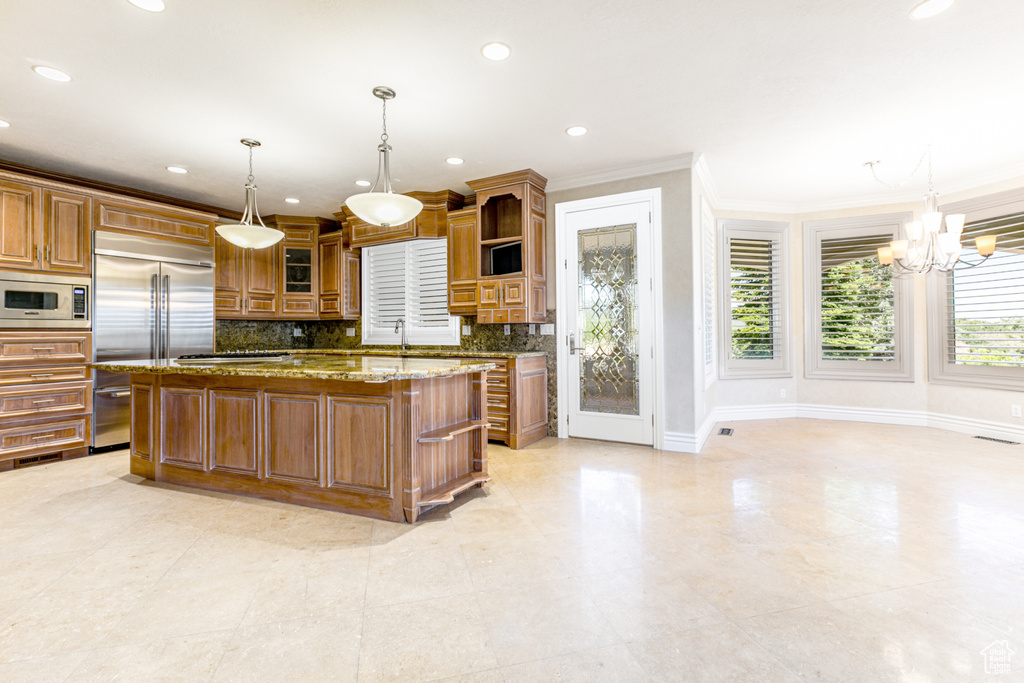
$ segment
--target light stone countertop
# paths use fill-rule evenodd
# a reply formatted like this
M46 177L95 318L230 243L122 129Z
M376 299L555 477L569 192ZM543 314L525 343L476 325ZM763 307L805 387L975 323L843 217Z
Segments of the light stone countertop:
M367 356L386 356L390 357L401 356L433 358L520 358L546 356L547 352L541 351L478 351L459 349L428 348L424 349L417 348L404 350L393 349L274 349L283 353L300 354L362 355Z
M140 372L147 373L320 379L373 382L446 376L479 372L497 368L493 363L445 358L417 358L363 354L358 355L305 352L283 361L253 361L210 364L179 363L173 360L134 360L94 363L91 368L113 372Z

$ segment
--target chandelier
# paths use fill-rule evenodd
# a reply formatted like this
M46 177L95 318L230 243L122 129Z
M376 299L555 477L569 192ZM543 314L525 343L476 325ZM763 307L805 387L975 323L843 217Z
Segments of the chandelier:
M866 162L875 180L891 189L898 189L913 177L924 161L928 160L928 190L924 199L925 205L921 220L908 223L905 227L906 239L892 240L887 247L879 247L877 251L879 260L883 265L891 265L897 276L909 274L925 274L933 270L948 272L960 262L969 267L977 266L995 252L996 235L983 235L975 238L975 246L982 259L974 263L961 261L962 246L961 240L965 219L965 214L949 214L944 217L938 207L938 198L933 186L932 157L930 146L909 176L900 184L892 185L878 178L875 168L879 161Z
M380 154L377 178L369 192L357 194L349 197L345 203L357 217L371 224L385 227L405 223L416 217L423 208L422 203L415 198L392 193L389 163L389 155L392 148L388 143L388 136L386 126L386 102L397 95L390 87L380 86L373 89L374 96L382 100L383 116L383 130L380 144L377 148ZM374 192L383 175L383 191Z
M225 224L216 228L217 233L229 242L239 247L255 249L263 249L279 242L285 236L282 231L266 227L263 223L258 213L255 194L257 188L254 183L253 166L253 148L262 145L258 140L244 138L240 142L249 148L249 173L245 187L245 207L241 219L238 223ZM254 218L259 224L253 224Z

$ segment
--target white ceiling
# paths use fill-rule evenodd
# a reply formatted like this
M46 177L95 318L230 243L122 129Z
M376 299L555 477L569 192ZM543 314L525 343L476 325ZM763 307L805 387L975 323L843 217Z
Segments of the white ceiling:
M0 131L0 158L239 210L248 160L240 137L259 138L255 164L261 212L330 216L352 192L356 178L374 179L381 103L370 94L375 85L389 85L399 93L388 112L396 190L468 190L463 181L531 166L552 180L694 152L703 154L724 204L771 207L811 207L863 203L924 191L924 169L899 193L888 192L872 180L862 162L881 158L880 175L891 182L904 178L929 143L934 146L936 188L941 193L1024 174L1024 3L1019 0L959 0L948 12L927 21L911 21L906 14L918 0L634 0L524 0L502 3L460 0L346 2L334 0L167 0L165 13L147 13L122 0L3 0L0 5L0 117L12 125ZM511 45L512 58L496 64L480 57L480 46L494 39ZM74 78L69 84L51 83L29 70L34 63L61 68ZM574 139L563 132L570 124L587 126L590 134ZM182 165L191 171L186 177L169 174L166 165ZM452 154L467 159L461 168L444 163ZM300 197L298 207L283 203L284 196Z

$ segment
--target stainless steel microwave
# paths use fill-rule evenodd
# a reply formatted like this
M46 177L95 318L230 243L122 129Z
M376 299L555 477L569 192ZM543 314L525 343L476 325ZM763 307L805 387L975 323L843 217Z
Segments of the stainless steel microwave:
M0 327L33 328L90 328L90 278L33 273L0 272Z

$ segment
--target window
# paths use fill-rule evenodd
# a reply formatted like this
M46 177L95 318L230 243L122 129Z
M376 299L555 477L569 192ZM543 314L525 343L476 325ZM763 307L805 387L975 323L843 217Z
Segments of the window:
M363 299L362 340L364 344L399 345L403 334L395 327L399 319L404 321L406 343L414 345L456 345L460 344L459 329L460 319L456 316L449 316L447 308L447 243L445 239L411 241L364 248L362 254Z
M963 383L997 388L1024 389L1024 201L1015 201L1020 193L1006 193L942 209L946 213L959 212L968 214L962 240L963 248L961 259L952 272L936 274L930 284L930 327L932 342L931 378L935 381ZM983 262L974 245L974 238L981 235L996 235L996 252Z
M720 377L725 378L754 377L791 377L788 343L789 332L788 267L788 236L789 224L758 221L722 220L720 224L720 244L719 255L720 301L730 307L720 315Z
M702 267L703 344L704 384L706 389L715 380L715 346L714 325L715 295L715 219L702 195L701 200Z
M805 264L805 369L807 378L822 378L912 381L912 276L894 277L892 268L881 264L877 257L877 248L897 239L903 224L912 218L912 213L858 217L849 219L805 222L804 226Z

